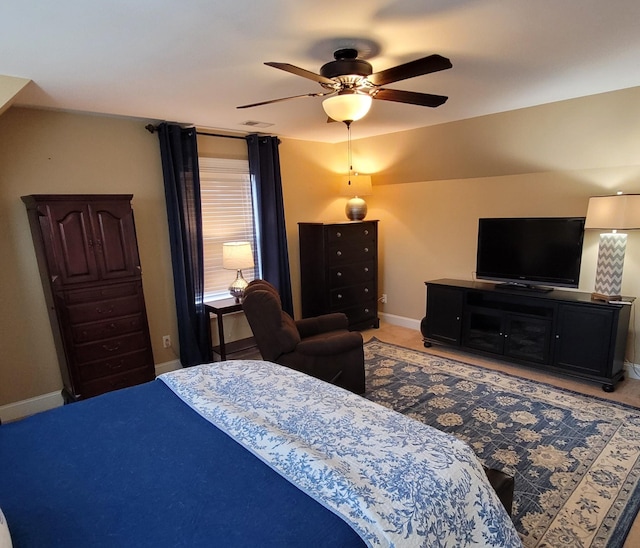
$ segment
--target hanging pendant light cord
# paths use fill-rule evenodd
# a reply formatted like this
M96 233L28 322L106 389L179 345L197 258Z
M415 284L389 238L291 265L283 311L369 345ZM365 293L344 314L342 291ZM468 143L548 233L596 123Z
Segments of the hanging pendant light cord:
M350 187L351 183L352 162L351 149L351 133L350 129L351 123L350 121L347 121L343 122L347 125L348 133L348 184Z

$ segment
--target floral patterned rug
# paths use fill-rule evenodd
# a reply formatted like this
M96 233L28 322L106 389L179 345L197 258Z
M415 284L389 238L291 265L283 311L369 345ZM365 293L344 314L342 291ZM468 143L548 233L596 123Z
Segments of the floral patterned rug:
M487 467L501 470L515 477L513 519L525 547L621 547L640 508L640 409L530 381L488 369L381 342L375 339L365 344L367 388L366 397L454 435L468 443Z

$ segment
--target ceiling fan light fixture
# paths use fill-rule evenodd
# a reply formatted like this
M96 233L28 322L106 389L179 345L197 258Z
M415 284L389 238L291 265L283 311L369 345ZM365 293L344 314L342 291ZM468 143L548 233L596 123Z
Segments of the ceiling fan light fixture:
M325 112L331 119L341 122L352 122L361 119L367 114L371 107L372 99L371 95L353 92L347 93L340 93L331 97L324 99L322 105Z

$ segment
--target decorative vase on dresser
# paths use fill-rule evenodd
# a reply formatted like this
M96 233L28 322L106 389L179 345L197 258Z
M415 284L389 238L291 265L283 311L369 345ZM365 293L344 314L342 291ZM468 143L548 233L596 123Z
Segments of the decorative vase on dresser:
M380 327L377 312L378 275L377 260L377 240L378 220L367 221L331 223L299 223L300 263L301 270L302 314L304 318L335 312L342 312L347 315L350 329L355 330Z
M152 380L155 373L141 278L141 273L131 201L133 195L30 195L21 197L26 206L63 382L63 396L66 402L80 400L106 392Z

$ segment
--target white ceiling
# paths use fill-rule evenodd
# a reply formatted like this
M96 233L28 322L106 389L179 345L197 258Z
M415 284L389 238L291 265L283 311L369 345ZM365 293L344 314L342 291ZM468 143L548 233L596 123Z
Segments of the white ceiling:
M302 98L241 111L238 105L323 90L317 83L262 64L266 61L286 62L317 73L321 65L333 59L332 52L340 47L364 45L375 72L436 52L452 60L453 69L391 84L385 87L447 95L450 100L438 109L375 100L367 118L352 124L353 139L415 128L640 85L640 1L634 0L104 0L5 0L0 3L0 74L32 79L13 104L173 121L224 130L248 132L244 122L250 120L274 124L260 131L291 138L336 142L347 139L343 124L327 124L320 98Z

